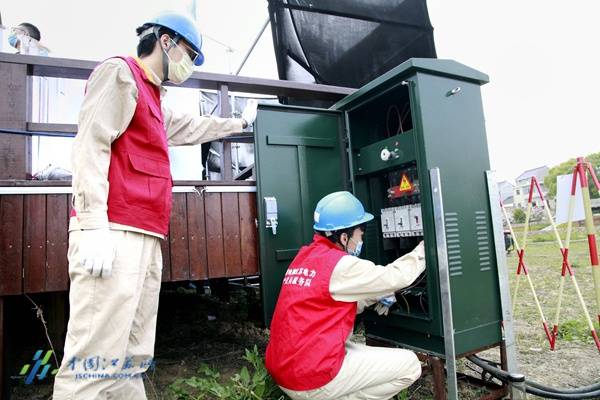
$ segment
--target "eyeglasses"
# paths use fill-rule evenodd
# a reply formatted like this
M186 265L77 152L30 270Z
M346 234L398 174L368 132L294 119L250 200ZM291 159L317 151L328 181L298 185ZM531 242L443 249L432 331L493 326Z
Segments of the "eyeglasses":
M199 57L199 53L190 48L186 48L186 50L193 64L195 64L198 57Z
M194 50L190 47L184 42L179 42L184 44L182 45L177 44L171 37L170 39L173 44L186 52L194 65L196 61L199 56L199 53Z
M22 34L20 35L28 36L28 32L20 28L16 27L12 27L11 29L11 33L17 35Z

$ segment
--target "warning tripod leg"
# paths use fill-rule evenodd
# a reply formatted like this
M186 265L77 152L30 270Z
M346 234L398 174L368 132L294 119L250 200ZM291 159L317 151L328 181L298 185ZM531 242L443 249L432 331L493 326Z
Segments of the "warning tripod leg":
M567 271L568 261L568 250L570 246L570 242L575 202L575 191L577 179L577 169L574 168L571 195L569 201L566 238L564 247L561 242L560 237L557 232L557 239L563 255L563 259L561 275L555 320L553 328L553 350L555 345L557 336L564 289L565 276ZM555 226L553 221L554 229L557 231Z
M566 242L564 247L557 233L557 239L561 247L561 251L563 255L563 265L557 311L555 324L553 330L553 337L552 335L553 344L555 344L558 331L558 324L560 312L565 273L569 273L579 301L582 308L590 331L597 348L600 352L600 341L584 300L579 286L572 269L568 261L568 248L570 244L570 240L572 229L573 212L575 200L577 177L581 179L582 192L587 192L589 197L589 191L587 191L587 178L585 175L584 165L580 157L578 163L574 170L571 191L571 196L569 205L569 209ZM593 252L590 246L590 253L592 257ZM595 182L598 182L594 175L593 175ZM594 249L595 247L595 236L594 238ZM585 205L585 195L584 197L584 207Z
M517 270L517 274L516 278L515 287L513 294L512 303L512 311L513 317L515 312L517 295L519 290L520 283L521 259L522 261L521 250L517 238L515 234L511 223L504 205L500 201L501 210L509 228L510 232L512 238L515 251L519 257L519 266Z
M529 201L526 217L523 239L523 248L520 247L516 237L514 238L515 248L519 257L519 263L517 271L517 275L515 289L513 296L513 315L516 308L516 303L520 280L521 272L525 275L534 298L535 303L542 320L543 328L550 345L552 345L552 340L547 321L544 315L532 281L524 261L524 253L525 249L529 223L532 207L531 201ZM506 209L502 205L502 209L512 234L514 236L514 232L506 214ZM533 181L531 185L533 189Z
M552 337L549 330L547 320L546 320L542 310L541 305L538 299L534 286L525 266L524 264L524 270L531 290L534 298L535 303L539 313L542 320L543 328L550 345L552 346Z
M589 164L585 163L583 157L579 157L578 162L579 173L584 205L585 219L585 223L588 236L588 242L592 272L594 282L598 312L598 319L600 324L600 267L598 259L598 254L596 240L595 229L593 219L589 189L587 178L587 170L589 170L593 175L596 184L597 180L593 171ZM600 341L593 325L590 319L590 328L599 352L600 350Z
M560 316L560 312L564 288L565 276L564 267L563 270L560 281L559 292L556 312L555 317L555 321L553 327L552 334L552 338L551 349L554 350L557 336Z
M571 277L579 300L582 305L589 328L597 348L600 352L600 340L598 336L596 331L589 313L586 306L578 284L573 274L572 273Z
M531 278L526 267L523 261L523 268L533 295L534 300L542 321L544 332L548 341L550 346L552 347L552 336L549 329L547 321L545 317L540 303ZM523 246L523 254L526 248L527 241L526 241L529 228L529 224L532 210L533 196L534 189L536 188L542 197L543 195L537 182L537 180L534 175L531 180L529 192L528 205L526 216L526 223L524 231Z
M514 316L516 309L516 304L517 294L519 289L520 283L520 278L521 276L519 272L517 272L516 280L515 285L515 289L513 294L512 305L512 312Z
M600 264L598 258L598 253L596 241L596 233L593 220L589 188L587 177L588 170L598 190L600 190L600 184L590 163L586 163L583 157L577 158L584 204L586 232L587 230L588 242L592 272L594 282L598 314L598 320L600 324Z

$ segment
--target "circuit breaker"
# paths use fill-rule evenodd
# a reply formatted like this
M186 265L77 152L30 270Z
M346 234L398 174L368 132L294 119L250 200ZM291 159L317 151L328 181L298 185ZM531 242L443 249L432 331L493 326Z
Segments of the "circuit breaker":
M351 190L377 218L366 227L362 257L383 266L411 251L423 239L426 251L426 271L410 286L396 292L397 302L385 318L367 310L364 320L367 336L444 357L448 335L451 335L458 355L498 344L501 340L501 311L494 237L486 175L489 164L480 86L489 80L485 74L451 60L411 59L338 102L328 110L281 106L260 106L255 129L258 198L270 197L277 198L278 224L276 235L267 224L265 210L258 209L263 299L265 303L265 318L268 324L285 270L301 246L311 241L313 232L310 222L315 205L322 196L337 190ZM451 333L444 331L444 309L442 302L444 291L451 294L451 310L454 327ZM440 279L440 270L449 271L449 287L444 288Z
M423 230L421 210L419 199L419 192L418 179L415 174L416 170L413 168L410 170L401 170L395 173L389 173L388 178L389 186L387 190L387 196L390 207L381 209L382 234L383 238L393 238L404 237L423 236Z

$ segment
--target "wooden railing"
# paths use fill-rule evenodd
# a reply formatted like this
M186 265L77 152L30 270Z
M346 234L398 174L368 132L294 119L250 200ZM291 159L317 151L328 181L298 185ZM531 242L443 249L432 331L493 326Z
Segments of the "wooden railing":
M74 136L77 130L76 124L60 124L38 123L31 121L31 94L28 89L28 78L32 76L78 79L87 79L98 62L90 61L0 53L0 179L27 179L31 174L31 142L30 135L42 134ZM328 100L335 101L353 92L354 89L324 85L306 84L294 82L201 72L194 72L191 78L180 86L192 89L217 90L219 97L219 117L231 117L231 109L228 101L222 101L228 98L230 92L240 92L303 99ZM231 142L252 142L251 136L240 135L225 140L223 153L221 159L221 168L223 180L228 181L234 180L231 167Z
M194 281L217 278L258 275L258 248L256 224L256 199L254 182L235 182L231 183L199 181L180 181L174 186L173 203L168 237L161 242L163 257L163 282ZM0 296L68 290L68 224L71 202L71 189L68 182L18 181L0 181L0 249L2 256L0 260Z

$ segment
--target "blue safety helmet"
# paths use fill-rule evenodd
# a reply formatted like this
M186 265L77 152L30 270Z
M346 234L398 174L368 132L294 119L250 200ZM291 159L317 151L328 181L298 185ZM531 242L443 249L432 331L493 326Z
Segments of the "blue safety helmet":
M160 26L170 29L186 41L198 55L194 63L197 66L203 65L204 60L204 56L201 50L202 44L202 37L197 28L195 23L189 18L181 14L170 12L163 12L147 23Z
M313 228L318 231L334 231L349 228L360 225L372 220L374 217L372 214L365 212L363 205L354 195L346 191L340 191L329 194L321 199L317 204L314 214L314 224Z

